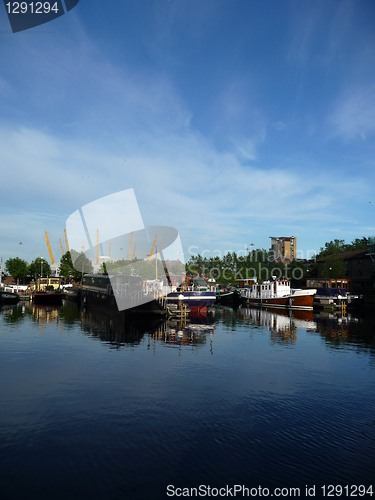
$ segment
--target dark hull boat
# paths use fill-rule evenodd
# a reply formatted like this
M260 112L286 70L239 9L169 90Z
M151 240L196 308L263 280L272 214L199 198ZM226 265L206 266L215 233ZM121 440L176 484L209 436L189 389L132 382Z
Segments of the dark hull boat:
M216 293L216 303L225 305L234 306L238 306L241 302L241 296L240 292L236 289L221 289L223 290L218 290Z
M0 291L0 305L5 304L15 304L19 302L20 301L20 297L17 293L13 292L4 291Z
M32 299L35 304L42 305L62 305L63 293L59 292L53 292L37 291L32 294Z
M128 315L136 314L141 315L146 314L167 315L166 299L155 293L145 293L143 286L143 279L139 277L128 276L124 275L110 275L88 274L83 277L83 282L80 291L80 301L83 307L100 309L112 313L118 313Z

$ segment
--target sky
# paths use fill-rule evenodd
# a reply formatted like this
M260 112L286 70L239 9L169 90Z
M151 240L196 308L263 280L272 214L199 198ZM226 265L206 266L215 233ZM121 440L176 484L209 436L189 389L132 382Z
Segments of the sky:
M136 0L103 2L96 0L81 0L73 10L53 21L13 34L5 9L0 4L0 254L4 259L18 256L30 262L40 255L49 258L44 236L47 230L56 261L61 257L59 238L64 242L64 228L70 215L96 199L133 188L144 225L169 226L179 230L185 261L193 254L223 255L229 251L244 253L248 247L269 249L271 236L296 236L299 258L309 257L328 241L338 238L349 242L358 237L374 235L375 195L375 3L371 0L354 1L186 0Z

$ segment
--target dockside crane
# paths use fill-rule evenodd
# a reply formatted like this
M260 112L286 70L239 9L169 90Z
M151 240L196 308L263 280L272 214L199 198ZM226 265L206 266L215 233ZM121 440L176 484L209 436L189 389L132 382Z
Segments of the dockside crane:
M153 253L156 243L157 235L155 235L155 236L152 247L151 248L150 254L147 258L147 260L152 260L152 257Z
M55 261L51 246L49 240L47 233L47 231L45 231L45 238L48 250L52 265L55 264Z
M129 260L131 248L133 234L133 230L131 233L129 245L127 255L126 260ZM134 260L134 257L133 258Z
M66 229L64 229L65 239L67 249L68 253L70 251L69 248L67 236Z
M61 238L59 238L60 245L61 251L62 256L64 256L63 246L62 245Z

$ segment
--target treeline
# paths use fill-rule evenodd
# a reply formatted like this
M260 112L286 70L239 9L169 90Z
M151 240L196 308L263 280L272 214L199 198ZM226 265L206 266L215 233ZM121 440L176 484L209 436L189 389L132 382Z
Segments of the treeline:
M324 259L320 269L320 275L324 278L341 278L346 276L347 270L347 266L345 260L341 259L339 254L346 252L359 251L368 249L372 243L372 238L363 237L361 238L356 238L350 243L345 243L345 240L341 239L336 239L325 243L325 246L320 248L320 252L317 254L316 259ZM314 276L316 276L317 270L317 265L315 262L314 269L315 273Z
M289 263L271 261L274 257L268 250L262 249L253 250L246 255L239 255L234 252L229 252L223 257L204 257L199 254L190 258L186 266L186 273L203 275L209 278L213 278L219 283L235 284L236 279L256 278L259 282L272 277L291 279L293 285L300 285L307 277L317 277L317 259L326 258L321 270L322 277L344 277L346 272L346 263L337 255L344 252L368 249L372 242L371 238L363 237L354 239L351 243L347 243L342 239L337 239L325 243L324 247L320 247L320 251L309 263L296 259Z
M363 237L361 238L356 238L350 243L345 243L345 240L341 239L336 239L330 242L326 242L324 247L321 247L319 252L316 257L317 259L336 254L345 252L361 250L365 250L369 248L370 244L370 238Z
M234 284L237 279L247 279L251 278L260 281L276 276L278 279L282 278L289 279L298 284L304 280L308 271L307 266L296 260L289 263L269 261L269 252L263 248L250 251L247 255L240 255L235 252L228 252L222 259L218 256L212 257L204 257L199 254L190 258L189 262L186 265L187 274L200 275L215 279L217 283L226 284Z
M38 257L30 264L26 261L18 257L8 259L5 263L5 271L16 279L18 284L19 279L29 277L36 279L42 277L47 277L51 276L51 267L47 260L41 257ZM66 252L60 261L60 276L65 277L71 277L75 279L80 279L83 274L92 272L93 268L90 261L83 253L84 252L78 253L73 248L70 252ZM73 260L75 261L73 267Z
M8 259L5 263L5 269L8 274L12 276L18 280L21 278L25 278L29 276L36 278L41 276L46 277L51 275L51 269L49 263L44 259L40 257L37 258L29 264L28 262L18 257Z

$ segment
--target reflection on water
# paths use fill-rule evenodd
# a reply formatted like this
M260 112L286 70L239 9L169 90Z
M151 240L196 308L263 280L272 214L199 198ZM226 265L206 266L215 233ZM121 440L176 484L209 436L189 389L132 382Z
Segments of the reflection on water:
M360 316L356 316L350 313L335 312L291 311L276 309L265 309L244 307L240 309L240 314L243 319L254 325L265 327L271 332L271 340L276 342L287 343L295 343L297 339L298 330L310 332L315 332L326 340L327 345L334 347L344 343L351 344L364 348L374 349L375 321L375 317L368 312Z
M319 487L324 484L371 484L375 465L375 357L375 322L373 317L310 312L216 307L204 317L190 317L187 321L129 318L79 309L73 302L64 302L60 308L24 304L0 309L0 443L0 498L37 499L165 499L167 486L192 487L208 484L212 487L240 484L250 487L300 487L303 499L306 485Z
M101 310L89 309L81 310L75 302L65 301L62 306L46 306L29 303L13 306L6 306L0 310L6 322L11 323L23 322L27 317L40 326L42 332L47 324L53 323L58 324L61 331L75 324L79 324L81 328L87 335L111 346L117 348L127 345L135 346L139 344L145 335L153 339L175 347L182 346L198 347L205 344L208 336L212 337L215 331L214 317L210 313L200 316L194 316L183 319L166 319L156 316L148 316L133 318L120 314L107 314Z
M246 308L241 308L241 313L242 317L254 325L263 326L268 328L271 334L271 338L273 342L290 343L294 344L297 340L297 328L303 328L309 331L316 331L316 323L314 320L312 311L303 311L297 310L292 312L291 310L273 309L269 308L265 309L255 308Z
M375 333L375 316L369 312L360 316L355 316L349 313L346 315L341 315L337 313L322 312L316 316L317 326L317 331L326 341L327 345L334 347L342 345L348 345L373 350L375 349L374 337Z
M215 332L215 322L219 321L224 325L235 330L239 323L268 328L272 342L291 344L297 343L299 330L319 333L326 341L327 345L334 347L344 343L355 345L361 347L374 348L375 318L372 314L355 315L350 313L332 312L295 311L269 308L265 309L246 307L241 307L236 311L229 307L216 307L203 316L192 316L186 319L167 319L147 316L133 319L123 315L108 314L94 309L82 311L75 302L65 301L62 306L44 306L31 303L22 303L15 305L5 305L0 308L0 313L7 324L17 324L28 319L38 324L42 332L47 324L56 323L61 331L79 325L86 334L116 348L127 345L138 345L145 335L171 346L197 346L204 345L209 337L212 342L212 336Z

